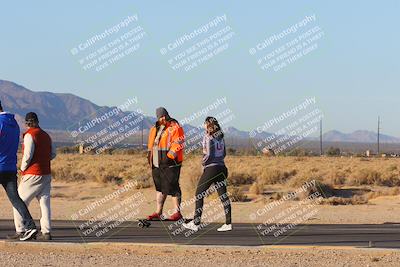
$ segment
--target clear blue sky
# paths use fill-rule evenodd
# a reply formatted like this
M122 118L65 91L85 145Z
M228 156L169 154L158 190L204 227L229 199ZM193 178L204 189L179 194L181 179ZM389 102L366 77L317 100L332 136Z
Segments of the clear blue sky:
M399 49L400 1L195 1L122 1L9 1L2 3L0 21L0 79L10 80L36 91L69 92L91 100L100 105L118 105L130 96L137 96L144 111L152 116L156 106L166 106L175 117L183 118L219 97L225 96L236 117L232 124L240 129L250 130L308 97L315 96L325 115L325 130L335 129L347 132L359 129L376 130L376 116L382 116L383 133L400 136L400 126L398 119L400 112L400 54ZM140 50L101 72L84 71L70 51L74 46L116 24L126 17L135 14L139 15L139 23L147 34L141 43ZM172 70L159 50L178 37L195 29L215 17L227 14L227 23L235 33L228 49L205 64L188 73ZM277 33L313 13L317 18L316 25L320 26L325 34L318 44L318 49L279 72L263 71L257 66L255 57L249 55L249 49L270 35Z

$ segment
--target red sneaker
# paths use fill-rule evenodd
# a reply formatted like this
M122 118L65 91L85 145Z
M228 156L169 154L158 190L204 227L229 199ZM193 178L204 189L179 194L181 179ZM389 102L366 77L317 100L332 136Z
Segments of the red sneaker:
M154 213L153 214L148 216L147 219L148 220L150 221L161 220L161 216L157 213L156 212Z
M168 218L169 221L178 221L183 218L180 212L177 212L175 213Z

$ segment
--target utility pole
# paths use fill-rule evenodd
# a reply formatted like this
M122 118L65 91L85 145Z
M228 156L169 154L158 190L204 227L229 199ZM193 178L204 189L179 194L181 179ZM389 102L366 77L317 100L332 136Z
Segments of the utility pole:
M320 156L324 155L323 154L323 150L322 139L322 119L320 119Z
M378 120L377 135L377 154L379 157L380 151L380 116L378 116Z

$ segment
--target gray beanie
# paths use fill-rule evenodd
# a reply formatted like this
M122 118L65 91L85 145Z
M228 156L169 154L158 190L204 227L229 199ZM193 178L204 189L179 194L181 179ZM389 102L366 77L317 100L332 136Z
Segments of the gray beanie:
M170 117L167 110L163 107L160 107L156 109L156 113L157 119L159 119L164 116L165 116L167 120L170 118Z

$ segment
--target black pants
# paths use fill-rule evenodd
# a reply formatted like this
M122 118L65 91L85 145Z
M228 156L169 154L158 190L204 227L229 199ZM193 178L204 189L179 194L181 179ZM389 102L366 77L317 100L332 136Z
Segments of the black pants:
M226 180L228 173L226 166L219 165L215 166L210 166L204 169L204 171L199 181L196 192L196 205L194 219L194 223L199 226L203 210L205 193L213 184L216 188L221 202L222 202L224 209L226 221L226 224L231 224L231 204L227 193Z
M20 197L17 190L17 177L15 172L0 172L0 182L5 190L10 201L13 206L20 214L23 219L24 226L28 229L36 229L36 228L35 224L27 207Z
M179 182L181 168L180 164L176 166L167 167L153 168L152 171L152 175L153 179L156 189L156 191L161 192L166 195L174 196L177 197L181 196L181 190Z

